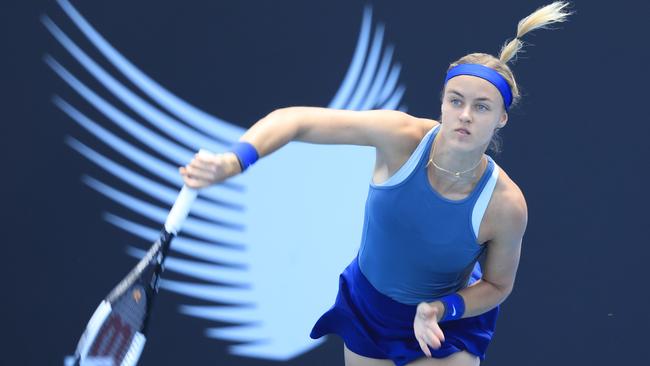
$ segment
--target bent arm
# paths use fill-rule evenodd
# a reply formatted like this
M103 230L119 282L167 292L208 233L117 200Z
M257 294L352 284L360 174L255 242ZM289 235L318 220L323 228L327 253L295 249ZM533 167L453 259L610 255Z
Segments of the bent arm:
M492 309L504 301L512 291L520 257L522 241L527 222L527 211L525 201L520 191L517 189L505 198L501 208L497 209L496 216L500 225L495 234L495 238L488 242L486 260L482 269L483 274L482 278L470 286L459 291L458 294L462 296L465 302L465 311L463 318L476 316L484 313ZM439 301L435 301L430 304L438 309L438 314L444 314L444 305Z

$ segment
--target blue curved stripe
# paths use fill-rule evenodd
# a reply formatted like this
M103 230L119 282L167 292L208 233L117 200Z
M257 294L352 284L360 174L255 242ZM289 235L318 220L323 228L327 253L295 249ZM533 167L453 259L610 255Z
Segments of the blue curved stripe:
M100 97L81 82L50 56L46 56L46 61L53 70L80 95L111 120L124 130L146 145L151 147L158 151L164 151L169 158L178 165L182 165L191 160L195 152L194 152L158 135L150 130L144 127Z
M257 341L232 345L228 348L231 355L240 356L250 358L256 358L283 363L288 362L304 354L317 347L328 339L325 337L315 340L310 339L305 342L298 343L294 338L295 334L289 329L281 329L283 333L274 335L272 339L268 339ZM264 329L267 335L273 330ZM287 337L292 340L287 342Z
M130 210L136 212L152 221L157 222L162 226L165 221L169 210L164 209L126 194L95 179L89 176L84 176L83 180L87 185ZM228 228L224 228L212 223L190 217L188 217L185 222L182 231L187 234L216 243L236 247L244 248L244 233L237 232Z
M170 291L197 299L216 302L224 304L243 306L254 306L255 302L255 297L251 291L246 289L227 287L215 285L198 284L194 283L189 283L161 278L160 287Z
M364 101L364 99L367 94L374 77L382 47L384 32L384 24L378 24L375 29L375 33L369 54L367 58L361 78L353 96L345 109L355 110L359 110Z
M242 307L224 306L203 306L181 305L178 310L182 313L193 317L228 323L243 324L263 321L263 319L259 319L259 312L255 309Z
M50 32L69 53L92 75L99 81L115 96L125 104L164 133L196 151L202 148L215 152L220 152L226 149L228 146L213 139L206 138L204 134L196 132L196 130L188 127L154 107L143 99L131 91L113 77L95 62L74 43L50 18L44 16L41 18L43 23Z
M169 164L146 153L123 140L102 127L79 111L64 100L57 96L53 97L53 103L82 127L104 142L114 150L148 171L168 182L173 186L179 187L183 185L183 180L179 174L176 166ZM208 197L215 202L229 208L237 210L242 210L244 206L223 200L222 198L232 196L232 192L241 192L244 187L228 182L221 183L221 184L202 189L201 195ZM222 188L229 188L231 191L226 191Z
M365 59L366 51L368 46L372 16L372 8L369 6L365 6L364 11L363 18L359 35L353 58L351 62L345 77L333 99L329 104L329 108L342 109L349 99L354 87L357 83Z
M379 105L378 96L380 92L381 88L384 84L386 80L391 63L394 50L394 46L388 45L384 51L381 62L380 66L374 79L370 91L369 91L364 103L360 106L359 110L366 110L378 107Z
M173 114L199 130L203 131L226 143L238 140L243 133L244 129L202 111L181 99L150 78L136 67L106 41L67 0L57 0L60 6L78 28L95 47L106 57L113 66L125 75L128 79L148 96Z
M234 269L213 264L208 264L195 261L182 259L169 256L164 262L165 272L173 272L177 273L200 280L212 282L216 282L216 284L230 287L249 288L251 282L249 272L238 269ZM127 254L137 259L142 258L147 252L129 245L126 249Z
M401 70L401 64L397 63L391 69L390 75L389 75L387 80L383 87L378 99L380 104L384 104L394 92L396 88Z
M219 328L210 328L206 329L206 335L207 337L236 342L262 342L270 340L268 339L260 338L260 330L258 326L254 325L244 325L242 326L235 326Z
M194 239L183 237L181 232L181 236L175 238L170 248L171 251L180 253L203 260L242 269L249 267L245 264L249 258L247 253L240 248L227 247ZM106 221L120 229L144 240L148 242L154 242L158 237L161 231L131 221L110 213L105 213L104 218Z
M394 92L390 99L386 101L383 106L384 109L389 109L393 110L397 108L402 98L405 91L405 87L401 86L399 86Z
M95 151L74 138L69 137L65 140L70 146L95 164L137 189L165 204L171 207L174 203L178 195L178 189L173 189L156 182L132 171L118 164ZM225 221L224 217L240 221L243 219L240 212L224 210L219 206L202 200L199 195L192 206L192 214L202 217L206 219L218 222L225 226L238 230L244 230L244 225ZM232 217L233 214L240 217Z
M165 156L178 165L184 165L193 158L195 152L187 149L163 137L144 127L99 96L91 90L70 73L53 58L46 56L46 61L58 75L85 99L117 125L144 144L151 147L156 151L165 152ZM242 179L241 174L230 179L235 182Z

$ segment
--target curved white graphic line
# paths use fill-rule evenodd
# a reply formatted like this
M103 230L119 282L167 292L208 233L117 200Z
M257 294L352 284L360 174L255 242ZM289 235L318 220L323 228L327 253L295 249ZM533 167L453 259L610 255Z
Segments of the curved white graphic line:
M67 138L67 143L82 155L105 170L128 184L169 207L173 205L178 194L178 188L170 188L134 172L100 154L77 140L73 138ZM230 210L225 210L220 206L198 198L193 205L192 210L192 214L217 223L221 223L222 225L240 230L244 229L240 221L245 218L241 216L241 212ZM240 213L237 223L224 221L224 217L235 218Z
M95 47L110 61L113 66L119 70L132 82L149 97L192 126L205 132L214 138L227 143L237 140L244 131L242 128L206 113L181 99L150 78L135 66L105 40L83 17L67 0L57 0L59 4L72 21Z
M204 241L183 237L174 238L174 243L170 250L184 255L211 262L244 270L247 269L247 253L240 248L228 247ZM145 226L126 219L114 214L106 213L104 215L105 220L117 227L133 235L142 239L146 243L154 242L159 236L161 230Z
M139 167L146 170L175 187L181 187L183 183L176 166L165 162L137 148L100 126L64 100L57 96L53 98L54 104L82 127L109 146L116 152L132 161ZM202 190L201 196L209 198L214 202L228 208L241 211L244 207L231 201L225 201L223 197L228 197L233 195L233 193L241 193L242 189L238 186L232 185L227 182L222 184L213 186ZM229 192L222 188L230 188Z
M94 61L84 52L47 16L42 16L42 22L50 32L69 53L97 80L118 99L162 132L173 138L194 151L204 148L214 152L219 152L225 150L227 145L196 131L159 110L122 84L113 77Z
M176 272L199 280L213 282L219 285L230 287L234 287L249 288L252 280L247 272L240 269L235 269L213 264L209 264L199 261L194 261L171 257L165 261L165 271ZM141 258L146 254L145 250L140 249L133 247L127 247L127 253L131 256L137 259Z
M169 208L161 208L143 200L137 198L115 189L96 179L89 176L84 176L83 181L90 187L109 198L127 208L153 221L158 223L162 226L166 219ZM222 227L210 222L190 217L185 222L183 230L185 233L202 239L235 247L244 247L245 238L245 234L226 227Z
M373 166L374 151L367 147L319 145L292 142L261 161L252 169L234 179L203 191L182 232L172 245L161 288L182 295L185 303L179 306L180 313L206 321L205 336L227 342L245 342L228 347L231 354L275 360L289 360L321 344L307 337L316 318L332 304L337 288L335 278L356 253L362 225L364 200ZM72 58L74 66L65 67L51 56L45 56L45 62L76 94L73 104L85 104L78 109L58 96L53 99L55 105L109 149L103 149L68 136L66 143L112 178L106 181L84 175L83 182L115 202L135 220L129 220L112 213L103 214L108 223L146 242L156 239L159 231L149 225L163 224L175 188L182 184L176 168L189 160L199 146L220 149L239 138L244 130L207 113L181 99L144 74L104 39L67 0L57 0L67 17L114 68L103 68L71 33L65 33L47 16L42 17L43 25ZM346 109L405 108L401 103L405 88L399 81L401 66L394 59L394 46L384 44L386 28L382 23L373 27L371 6L364 9L354 54L340 86L329 107ZM94 88L95 80L118 101L113 105ZM143 250L129 245L126 250L130 256L139 256ZM88 109L99 112L93 120L79 110ZM213 322L237 324L229 328ZM118 136L112 129L126 132Z

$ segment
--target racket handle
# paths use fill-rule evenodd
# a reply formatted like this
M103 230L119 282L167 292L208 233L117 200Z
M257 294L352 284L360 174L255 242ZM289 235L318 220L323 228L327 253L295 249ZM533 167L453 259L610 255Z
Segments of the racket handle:
M177 235L189 213L192 205L198 194L198 190L184 185L181 190L172 208L169 213L165 223L165 230L169 233ZM205 155L212 154L209 150L201 149L199 152L200 155Z
M189 187L184 184L172 208L169 213L165 223L165 230L169 233L177 235L190 211L192 205L198 194L198 190Z

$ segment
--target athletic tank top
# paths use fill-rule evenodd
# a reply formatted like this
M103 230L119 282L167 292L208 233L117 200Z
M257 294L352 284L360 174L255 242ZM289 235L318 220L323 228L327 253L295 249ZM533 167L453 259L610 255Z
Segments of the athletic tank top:
M429 301L455 292L467 286L474 266L480 271L477 261L486 247L477 243L480 223L496 184L499 168L488 155L488 165L473 191L463 200L449 200L438 193L429 183L426 166L431 145L439 129L439 124L427 133L405 164L383 184L373 184L371 180L365 208L364 225L358 259L360 270L378 291L399 302L406 304L416 304L423 301Z

